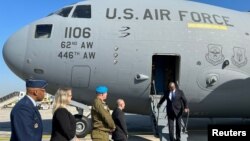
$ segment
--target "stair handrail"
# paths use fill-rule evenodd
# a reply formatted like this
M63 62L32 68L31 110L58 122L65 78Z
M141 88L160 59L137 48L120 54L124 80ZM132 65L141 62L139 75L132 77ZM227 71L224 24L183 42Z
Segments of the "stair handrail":
M155 113L155 108L156 106L154 101L155 101L154 97L151 97L151 101L152 107L151 105L152 109L152 111L153 111L155 115L156 111ZM156 81L152 80L151 87L153 86L154 91L153 95L157 95L156 91L155 82Z
M183 119L182 118L183 126L182 124L183 128L183 131L181 132L186 133L187 133L187 130L189 118L189 110L187 113L186 123L185 124Z
M152 81L152 82L154 90L154 95L157 95L155 84L155 80Z

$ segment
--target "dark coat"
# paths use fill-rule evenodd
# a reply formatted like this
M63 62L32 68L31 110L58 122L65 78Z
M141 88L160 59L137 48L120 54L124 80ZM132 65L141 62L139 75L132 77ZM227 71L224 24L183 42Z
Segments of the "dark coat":
M127 137L128 133L126 124L125 119L124 113L121 109L117 108L113 111L112 116L112 117L114 121L116 126L116 130L112 133L112 139L117 140L121 140L126 141L127 139Z
M26 96L20 100L14 107L11 112L10 119L11 117L11 137L10 141L41 141L42 139L43 126L41 117L37 107L35 107L31 100Z
M58 108L54 113L52 121L52 130L51 141L68 141L74 138L76 133L76 121L74 117L67 109L63 108Z
M185 96L182 90L176 89L175 93L175 97L173 101L171 101L169 97L170 93L170 91L165 92L163 97L161 99L159 103L161 105L166 99L167 101L167 114L170 115L174 112L175 116L180 115L183 113L184 108L188 108L187 101Z

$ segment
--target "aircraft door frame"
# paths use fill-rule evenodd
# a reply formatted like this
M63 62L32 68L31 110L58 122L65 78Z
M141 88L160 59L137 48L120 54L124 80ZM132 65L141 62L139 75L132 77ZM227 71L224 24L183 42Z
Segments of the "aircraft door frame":
M151 90L151 94L159 94L159 95L163 94L167 87L169 82L174 82L177 84L179 84L180 69L180 62L181 58L180 55L174 54L154 54L152 57L152 67L151 80L154 81L156 92L154 92L154 88L152 86Z

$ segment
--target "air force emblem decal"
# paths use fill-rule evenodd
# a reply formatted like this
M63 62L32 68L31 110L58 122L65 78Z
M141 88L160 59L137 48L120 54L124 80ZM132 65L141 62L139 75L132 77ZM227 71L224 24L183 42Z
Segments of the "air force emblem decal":
M223 62L225 58L223 54L222 53L222 47L221 45L211 44L209 45L208 46L208 53L206 55L206 60L210 63L215 66Z
M235 47L233 48L234 54L231 59L232 63L236 66L240 68L241 67L245 66L247 63L247 59L245 55L246 50L245 48Z

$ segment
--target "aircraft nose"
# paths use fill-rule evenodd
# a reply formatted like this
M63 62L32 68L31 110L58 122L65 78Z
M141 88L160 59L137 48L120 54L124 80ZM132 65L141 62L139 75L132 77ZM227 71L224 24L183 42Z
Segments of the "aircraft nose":
M3 49L3 57L5 61L5 62L8 66L16 75L21 76L22 76L23 72L23 68L26 51L27 43L28 25L17 32L12 35L5 43Z

